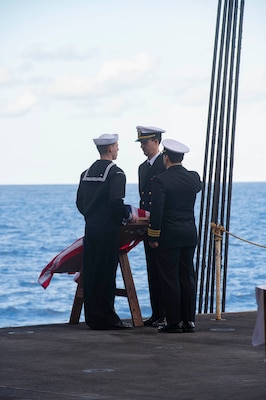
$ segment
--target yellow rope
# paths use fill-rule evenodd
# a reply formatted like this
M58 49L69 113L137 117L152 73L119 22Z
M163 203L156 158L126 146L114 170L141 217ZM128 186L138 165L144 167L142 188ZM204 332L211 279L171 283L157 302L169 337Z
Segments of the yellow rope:
M266 248L266 246L255 243L245 239L239 237L227 231L222 225L218 225L213 222L211 222L211 227L217 231L221 231L226 233L240 240L245 242L262 248ZM215 233L216 235L216 232Z

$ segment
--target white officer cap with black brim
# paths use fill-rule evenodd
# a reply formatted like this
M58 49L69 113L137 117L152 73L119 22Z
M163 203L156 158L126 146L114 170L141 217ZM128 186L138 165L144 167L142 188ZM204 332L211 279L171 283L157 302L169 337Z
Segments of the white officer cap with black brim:
M167 151L174 153L182 153L180 154L188 153L190 150L187 146L182 143L177 141L173 139L166 139L162 141L162 144L164 148L163 151L163 153L167 153Z
M118 142L118 134L110 134L106 133L101 135L97 138L93 139L94 142L96 146L109 145L111 145L117 142Z
M156 127L150 126L144 127L146 126L138 126L136 127L138 135L138 140L137 138L136 142L146 140L153 138L161 138L161 134L166 132L165 131L165 130Z

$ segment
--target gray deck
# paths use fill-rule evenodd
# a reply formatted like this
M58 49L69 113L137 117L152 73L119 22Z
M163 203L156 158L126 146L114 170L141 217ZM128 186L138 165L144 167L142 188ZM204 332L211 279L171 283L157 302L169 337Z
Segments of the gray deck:
M266 400L266 367L264 346L253 347L251 342L256 316L255 312L222 314L222 321L216 321L214 316L207 314L197 315L196 322L197 331L193 334L159 334L155 328L135 328L129 331L90 331L83 322L77 325L64 324L0 329L0 400L51 400L110 399L125 400L142 399L223 400L227 399L238 400Z

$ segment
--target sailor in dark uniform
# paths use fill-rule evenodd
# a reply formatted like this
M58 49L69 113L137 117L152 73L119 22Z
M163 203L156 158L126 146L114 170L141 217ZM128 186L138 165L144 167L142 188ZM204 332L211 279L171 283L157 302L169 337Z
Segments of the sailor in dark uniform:
M85 233L83 251L83 270L84 304L85 321L91 329L124 329L132 326L122 322L114 310L114 306L116 283L115 284L118 262L119 240L119 231L121 224L131 221L133 217L124 204L126 178L124 172L112 161L117 158L118 146L118 134L104 134L93 140L100 154L100 160L95 161L88 169L81 174L77 195L76 204L78 209L85 219Z
M194 171L189 171L182 166L183 155L190 150L184 144L171 139L167 139L162 142L164 147L163 154L166 171L155 178L153 182L152 203L151 207L150 222L148 229L148 237L149 243L159 264L160 277L163 289L163 295L166 320L167 324L158 328L159 332L195 332L195 314L196 292L195 272L193 262L194 254L197 243L197 232L194 215L194 206L197 194L203 187L198 173Z
M140 204L140 208L145 210L150 211L151 207L152 189L153 178L166 170L163 161L163 157L160 152L159 147L161 140L161 134L165 132L163 129L152 127L137 126L138 138L136 141L140 142L144 155L147 156L147 160L140 165L138 171L139 186ZM149 326L158 327L159 324L164 322L165 313L164 313L162 299L162 293L158 271L158 265L156 257L154 257L154 252L150 247L147 240L144 240L144 245L146 260L148 281L151 307L152 311L151 317L144 321L144 326Z

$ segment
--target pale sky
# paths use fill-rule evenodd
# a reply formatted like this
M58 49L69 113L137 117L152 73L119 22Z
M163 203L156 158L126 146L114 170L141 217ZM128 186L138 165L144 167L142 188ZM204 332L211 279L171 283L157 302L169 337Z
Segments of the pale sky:
M118 133L120 151L116 163L125 171L128 183L137 182L137 167L145 159L139 144L135 143L137 125L152 125L165 129L164 138L174 138L186 144L192 150L185 156L184 167L196 170L202 175L206 132L214 38L218 0L53 0L0 0L0 184L78 184L80 173L99 157L92 139L104 133ZM234 181L266 181L265 163L266 125L266 0L246 0L245 5L241 59L235 153Z

